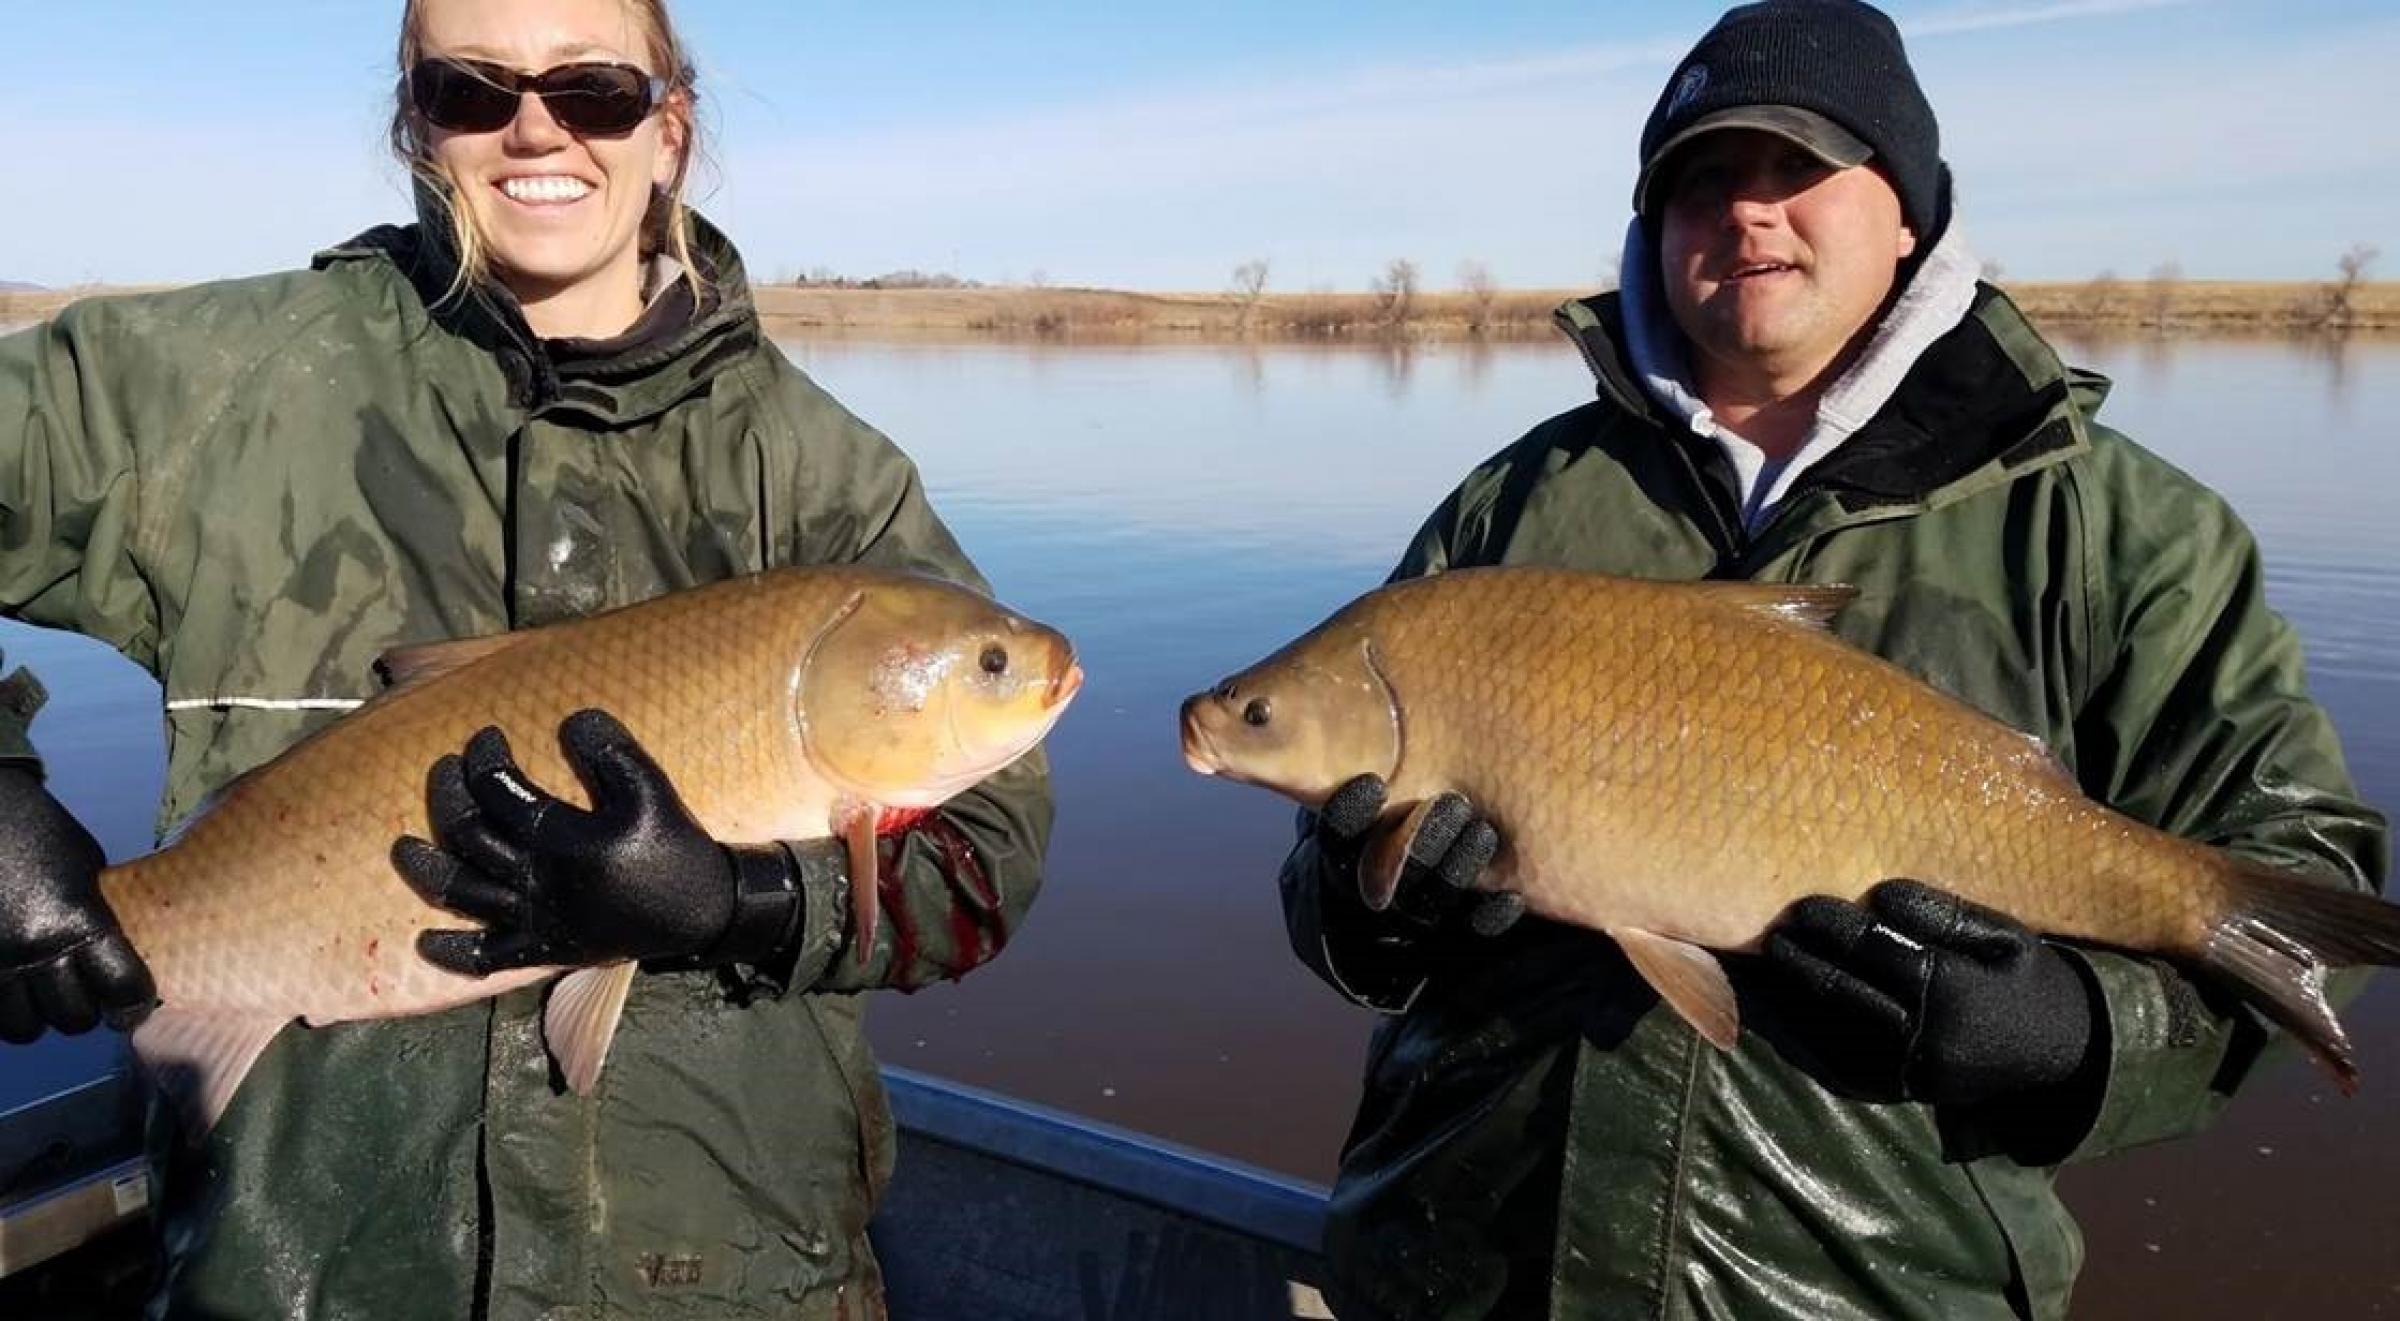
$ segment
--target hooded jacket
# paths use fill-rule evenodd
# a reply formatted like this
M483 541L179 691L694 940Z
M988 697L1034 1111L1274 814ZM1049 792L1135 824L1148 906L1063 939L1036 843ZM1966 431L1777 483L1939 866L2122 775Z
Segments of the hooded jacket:
M0 612L104 639L158 676L166 699L167 822L375 691L373 662L387 647L536 626L742 573L793 564L865 562L985 585L931 509L912 463L786 361L762 335L736 253L702 225L702 292L668 290L632 334L611 343L543 343L497 290L446 299L457 265L423 227L384 227L318 256L310 270L81 305L0 343ZM222 1317L868 1316L881 1304L865 1227L892 1168L892 1120L861 1028L862 990L953 978L998 953L1034 898L1052 811L1038 753L963 795L885 847L885 925L863 966L847 954L849 897L834 886L808 895L804 938L776 967L639 976L597 1094L585 1100L556 1087L539 1036L540 988L426 1017L285 1030L267 1050L200 1151L163 1141L168 1313ZM0 705L0 756L30 754L31 683Z
M1770 1003L1749 1007L1738 1048L1719 1053L1660 1005L1604 935L1532 919L1496 940L1408 951L1337 891L1305 829L1281 876L1295 951L1352 1000L1384 1011L1328 1216L1331 1295L1345 1321L1483 1318L2052 1318L2064 1315L2083 1249L2045 1161L2080 1160L2201 1129L2255 1066L2268 1034L2258 1021L2164 961L2073 946L2103 992L2108 1028L2106 1090L2089 1114L2023 1109L1977 1114L1847 1099L1818 1083ZM1595 372L1597 399L1551 419L1474 470L1426 521L1393 574L1399 580L1471 565L1541 564L1652 578L1851 584L1860 590L1833 630L2047 744L2093 797L2147 823L2352 889L2379 886L2390 863L2386 823L2358 800L2327 718L2305 691L2298 638L2266 605L2255 543L2221 498L2095 420L2107 382L2064 366L2000 290L1977 285L1957 322L1918 352L1880 406L1752 523L1729 456L1659 404L1628 357L1622 306L1615 294L1569 305L1558 318Z

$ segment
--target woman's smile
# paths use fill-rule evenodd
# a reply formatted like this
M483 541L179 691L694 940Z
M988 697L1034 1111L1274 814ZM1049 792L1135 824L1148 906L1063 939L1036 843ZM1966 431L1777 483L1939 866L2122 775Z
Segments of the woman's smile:
M511 175L498 181L498 189L512 201L532 211L555 211L582 202L599 190L590 182L569 174Z

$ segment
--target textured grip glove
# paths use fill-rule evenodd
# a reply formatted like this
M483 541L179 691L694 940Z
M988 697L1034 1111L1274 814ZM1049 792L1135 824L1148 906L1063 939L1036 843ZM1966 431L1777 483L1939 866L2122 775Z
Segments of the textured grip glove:
M146 1014L157 998L151 973L129 943L98 887L105 856L93 836L46 790L37 771L23 764L0 765L0 1040L19 1044L35 1040L46 1029L72 1034L87 1031L103 1019L120 1028L130 1028Z
M1790 1017L1807 1033L1842 1086L1868 1097L1969 1105L2045 1091L2075 1079L2105 1044L2095 989L2070 957L2002 914L1913 881L1897 880L1877 886L1862 905L1822 896L1799 901L1765 941L1765 953L1795 999Z
M435 905L487 923L484 930L433 930L418 939L422 957L453 972L479 977L507 969L657 959L697 966L764 959L797 938L802 915L800 862L781 847L729 848L712 839L689 814L663 772L621 724L605 712L585 709L563 721L559 737L566 759L590 793L591 810L581 809L533 785L519 769L500 730L486 727L470 739L463 757L443 757L431 770L427 797L438 845L407 836L394 844L393 863L419 895Z
M1418 822L1387 911L1427 932L1468 930L1483 936L1496 936L1514 924L1525 908L1520 895L1476 890L1476 882L1502 846L1498 832L1461 794L1445 793L1435 798ZM1388 796L1386 781L1370 772L1341 784L1318 812L1315 827L1319 849L1333 876L1346 882L1359 875L1359 864L1382 839L1376 828ZM1408 829L1407 821L1385 829Z

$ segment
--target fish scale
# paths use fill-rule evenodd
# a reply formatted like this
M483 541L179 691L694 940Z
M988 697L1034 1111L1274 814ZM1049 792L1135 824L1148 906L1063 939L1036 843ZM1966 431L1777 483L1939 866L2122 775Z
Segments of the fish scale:
M180 1006L302 1012L319 1022L423 1012L491 995L493 980L530 981L546 973L480 980L448 974L415 954L415 934L459 921L419 899L388 865L389 846L404 833L431 838L424 793L428 769L486 725L501 726L527 776L566 801L589 803L554 739L559 722L576 710L594 706L613 712L657 760L703 827L729 843L824 837L832 795L787 739L768 745L744 719L724 719L727 706L772 712L791 660L850 584L830 574L794 593L743 593L734 601L665 599L654 616L536 630L521 643L477 662L479 682L434 684L385 695L278 759L271 773L237 780L167 849L111 870L103 884L111 904L154 973L163 1002ZM712 645L695 650L688 641L695 614L705 616Z
M156 980L161 1006L134 1039L146 1062L188 1064L205 1077L197 1118L208 1124L268 1038L294 1017L315 1024L435 1012L559 974L539 967L472 979L442 970L416 953L419 933L472 924L423 901L392 867L389 850L402 835L433 838L426 801L429 769L487 726L499 726L530 781L578 808L590 801L556 741L561 721L586 707L610 711L657 762L701 828L727 845L812 840L889 820L894 826L1031 750L1081 683L1067 640L965 588L916 575L860 568L783 569L674 593L623 610L515 634L393 653L395 669L424 671L225 787L166 848L103 873L102 891ZM576 1029L598 1034L570 1079L595 1077L631 969L619 964L613 988L567 1008L594 1016ZM1014 676L977 676L982 650L996 643L1020 659ZM886 672L902 664L918 687L918 705L892 704ZM871 832L849 842L872 868ZM856 890L870 939L872 908ZM803 710L804 691L823 705Z
M1659 582L1515 565L1462 569L1388 586L1357 599L1300 640L1183 705L1184 753L1194 769L1272 788L1313 808L1361 772L1387 780L1387 831L1407 832L1437 794L1460 792L1496 827L1504 843L1481 883L1520 894L1532 912L1612 933L1672 1005L1721 1046L1737 1031L1733 993L1707 950L1752 951L1791 903L1815 893L1856 900L1885 879L1908 878L1943 888L2051 934L2181 957L2219 972L2306 1043L2347 1087L2356 1077L2348 1043L2321 994L2326 967L2400 962L2400 907L2309 882L2156 829L2093 802L2039 743L1887 662L1841 641L1824 628L1851 589L1737 582ZM1406 850L1371 850L1358 878L1371 904L1387 901Z
M2207 895L2154 868L2119 867L2095 816L2071 852L2080 865L2098 843L2100 866L2062 866L2071 850L2053 817L2071 807L2049 788L2054 774L2032 742L1863 653L1765 614L1716 606L1675 587L1620 581L1611 589L1624 598L1589 610L1561 609L1559 582L1531 572L1490 590L1459 574L1431 580L1425 601L1394 596L1405 624L1366 617L1387 675L1409 706L1413 742L1464 749L1456 758L1403 760L1393 797L1414 800L1453 786L1467 791L1512 843L1497 864L1494 884L1523 891L1535 911L1596 924L1635 905L1663 933L1722 948L1748 948L1789 902L1808 892L1855 897L1890 876L1912 876L2015 911L2053 932L2164 944L2196 933ZM1669 912L1659 898L1694 891L1713 898L1707 912ZM1413 697L1462 685L1468 701L1420 704ZM1590 794L1539 792L1544 783L1590 786ZM1433 710L1472 713L1473 728L1430 715ZM1616 842L1632 836L1649 846L1629 859ZM1441 598L1471 597L1471 611Z

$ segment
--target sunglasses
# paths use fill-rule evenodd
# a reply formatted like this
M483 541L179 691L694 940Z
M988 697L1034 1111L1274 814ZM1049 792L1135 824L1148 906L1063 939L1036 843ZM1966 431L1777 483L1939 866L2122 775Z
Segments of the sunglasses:
M629 133L654 111L666 96L666 83L631 65L601 62L568 63L531 75L491 62L442 57L421 60L410 69L407 81L412 105L428 122L450 131L478 133L503 129L516 118L524 93L538 94L549 114L564 128L579 135L614 136Z

